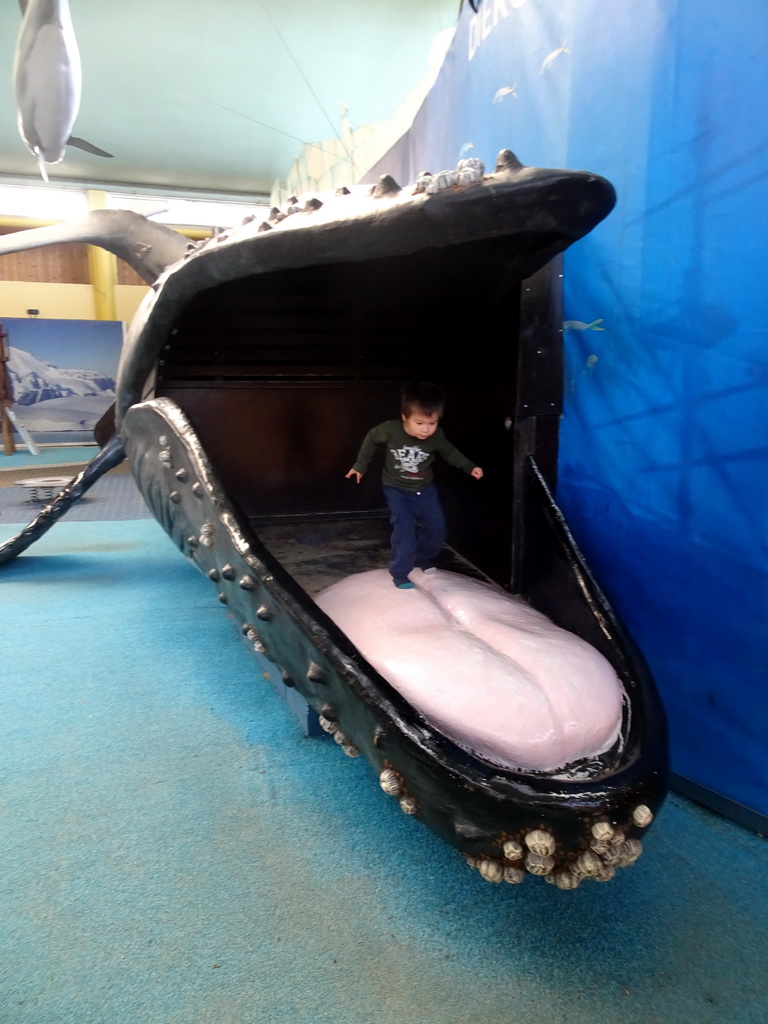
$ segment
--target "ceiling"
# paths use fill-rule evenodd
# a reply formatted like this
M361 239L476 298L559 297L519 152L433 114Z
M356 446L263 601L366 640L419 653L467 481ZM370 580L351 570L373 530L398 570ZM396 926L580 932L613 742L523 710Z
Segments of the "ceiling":
M127 0L69 0L83 68L83 94L74 134L114 154L110 161L69 147L61 164L49 167L50 182L76 181L91 185L127 185L246 195L269 193L275 179L282 179L304 143L334 138L340 130L340 104L345 104L353 127L388 118L427 70L429 49L437 33L456 24L460 0ZM15 43L21 22L19 5L8 0L0 8L0 82L8 83L0 93L0 180L40 182L36 159L27 150L17 131L12 76Z

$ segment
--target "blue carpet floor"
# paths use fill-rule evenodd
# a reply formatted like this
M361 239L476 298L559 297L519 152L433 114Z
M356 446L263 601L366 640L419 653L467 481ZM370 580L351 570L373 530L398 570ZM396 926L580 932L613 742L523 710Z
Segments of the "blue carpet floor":
M0 575L0 939L0 1024L425 1024L764 1024L768 1017L768 855L764 840L673 796L646 839L644 856L612 882L563 893L532 878L519 887L489 885L382 793L368 765L348 758L328 739L306 740L262 673L270 667L246 650L211 584L186 563L154 522L63 522ZM0 541L16 530L0 522Z
M131 520L147 518L151 515L130 473L117 469L100 478L91 488L65 515L63 521L72 522ZM37 515L43 505L30 499L30 490L20 485L0 487L0 523L27 523Z

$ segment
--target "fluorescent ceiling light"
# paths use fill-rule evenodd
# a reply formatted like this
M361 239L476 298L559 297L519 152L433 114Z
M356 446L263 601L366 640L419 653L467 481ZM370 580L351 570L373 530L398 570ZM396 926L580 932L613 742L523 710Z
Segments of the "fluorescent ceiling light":
M132 195L128 194L109 193L107 197L107 207L111 209L128 209L151 218L157 222L173 225L178 225L225 228L240 224L245 217L254 214L266 217L270 208L264 204L236 203L214 200L180 199L167 196Z
M0 213L6 216L27 217L39 220L52 221L61 221L75 219L83 216L88 210L86 192L78 190L29 186L10 186L0 185Z
M107 192L106 197L106 209L126 209L169 225L228 228L240 224L246 216L255 215L264 219L268 216L269 207L265 204L176 198L166 195L115 193ZM38 220L57 222L80 218L88 212L87 190L69 188L61 189L42 186L12 186L0 185L0 215L32 218Z

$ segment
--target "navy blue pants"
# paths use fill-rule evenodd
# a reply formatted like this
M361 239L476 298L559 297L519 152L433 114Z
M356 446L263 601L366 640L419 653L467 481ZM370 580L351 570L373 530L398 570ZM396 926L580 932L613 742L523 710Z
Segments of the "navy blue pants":
M428 568L445 543L446 526L436 487L433 483L420 492L412 492L385 485L383 489L391 515L390 519L392 526L391 549L389 569L396 584L405 582L410 571L416 567Z

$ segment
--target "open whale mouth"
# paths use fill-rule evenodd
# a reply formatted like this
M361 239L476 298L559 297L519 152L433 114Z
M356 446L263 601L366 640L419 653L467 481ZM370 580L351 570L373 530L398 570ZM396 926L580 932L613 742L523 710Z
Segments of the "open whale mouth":
M446 180L403 191L387 178L372 190L290 204L259 226L255 221L195 248L163 274L131 326L118 382L117 428L145 499L180 549L209 577L254 650L270 657L285 684L299 691L346 753L366 756L386 793L467 856L488 880L516 882L538 873L568 890L588 877L604 880L639 856L639 838L665 796L667 768L665 719L651 678L588 570L549 491L555 476L562 383L558 253L597 225L616 200L610 183L592 174L524 168L506 151L490 176L465 168ZM616 737L602 750L552 768L509 766L475 754L440 730L382 676L313 599L324 590L356 572L386 566L389 531L375 464L358 487L344 476L367 429L396 413L391 404L403 379L435 379L450 397L443 422L453 443L484 466L483 486L454 471L437 480L451 529L441 568L504 588L594 648L612 665L623 692Z
M180 546L213 580L250 642L280 667L283 680L298 688L348 754L362 752L378 771L383 789L471 859L489 880L519 881L525 873L543 874L567 890L585 877L606 878L639 855L638 838L663 798L667 765L663 715L651 681L580 557L545 482L554 476L562 388L558 267L548 261L605 216L614 202L613 189L595 175L531 170L502 158L496 172L464 188L453 185L435 195L403 195L389 184L362 199L352 194L274 214L271 222L190 253L186 262L167 277L135 327L123 382L124 436L135 473L156 514ZM437 379L450 396L444 423L453 443L484 466L483 485L451 472L438 479L451 530L443 568L503 586L597 649L611 663L623 689L617 732L606 749L550 770L505 767L459 746L387 682L313 600L350 574L387 565L388 525L374 464L359 487L344 478L361 438L372 424L391 417L393 398L402 379ZM136 406L151 372L154 400Z

